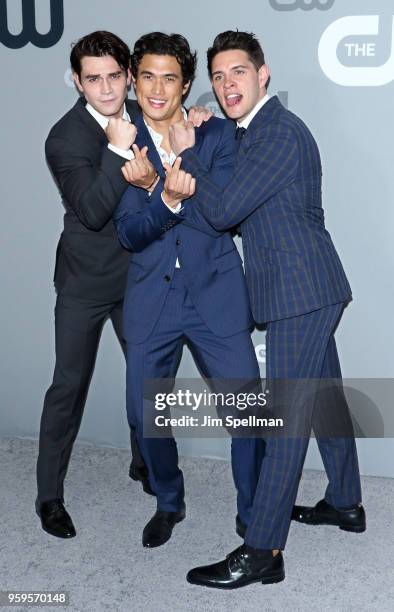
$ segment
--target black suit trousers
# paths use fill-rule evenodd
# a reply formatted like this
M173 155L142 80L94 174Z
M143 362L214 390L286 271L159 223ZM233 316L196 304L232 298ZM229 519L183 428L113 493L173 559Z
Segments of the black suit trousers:
M55 305L55 326L56 360L53 381L45 396L43 411L41 419L38 462L37 469L38 501L42 502L57 498L64 499L64 482L74 442L79 430L90 382L93 372L102 330L106 320L110 319L125 354L125 347L122 337L122 309L123 301L114 302L106 302L80 299L59 294ZM134 463L140 467L144 464L131 426L131 444Z

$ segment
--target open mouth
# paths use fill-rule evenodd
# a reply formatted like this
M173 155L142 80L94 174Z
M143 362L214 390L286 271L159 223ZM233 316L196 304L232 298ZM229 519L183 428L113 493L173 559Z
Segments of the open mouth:
M227 106L229 107L233 107L237 105L241 102L243 96L240 94L230 94L226 96L225 97L225 101Z
M166 103L166 100L152 98L148 98L148 101L151 106L156 109L160 109L164 107Z

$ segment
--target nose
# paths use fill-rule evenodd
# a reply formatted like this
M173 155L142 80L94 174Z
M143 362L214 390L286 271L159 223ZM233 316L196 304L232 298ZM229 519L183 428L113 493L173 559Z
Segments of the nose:
M233 79L232 81L231 75L224 75L223 78L223 88L225 89L229 89L233 84Z
M155 94L162 94L164 91L164 85L162 79L158 78L157 78L153 80L152 91Z
M108 94L112 92L112 84L110 78L103 78L101 81L101 93L104 94Z

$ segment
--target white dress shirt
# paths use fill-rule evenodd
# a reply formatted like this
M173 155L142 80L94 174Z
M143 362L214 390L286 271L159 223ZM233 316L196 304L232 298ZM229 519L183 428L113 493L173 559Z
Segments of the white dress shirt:
M154 130L144 119L144 122L151 137L156 149L162 163L167 163L172 166L175 161L177 157L172 150L168 154L161 146L163 140L163 136L159 133ZM170 208L171 212L176 214L179 213L182 208L182 202L179 203L176 208L172 208L165 202L162 195L163 203L169 208ZM187 120L187 115L186 110L182 107L182 112L185 120ZM175 268L180 268L179 261L177 257Z

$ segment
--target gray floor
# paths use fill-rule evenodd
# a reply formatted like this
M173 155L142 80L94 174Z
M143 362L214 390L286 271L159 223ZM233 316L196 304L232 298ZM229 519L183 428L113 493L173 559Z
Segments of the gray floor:
M277 585L251 585L235 592L223 592L191 586L185 580L186 571L193 566L217 560L241 543L234 531L235 499L229 463L214 460L185 458L181 460L186 486L187 519L175 528L172 539L164 546L151 551L141 546L141 531L155 509L154 499L142 493L142 488L127 477L129 454L124 450L76 446L68 477L66 502L78 532L76 539L65 541L56 539L44 533L34 512L36 442L28 440L6 440L0 440L1 471L0 496L2 526L0 544L0 590L67 590L70 596L69 610L98 612L102 610L143 612L264 611L394 611L394 550L393 533L394 479L363 478L364 503L367 511L368 529L364 535L349 534L332 527L309 527L293 523L285 553L287 580ZM321 497L325 484L324 473L309 471L303 475L298 498L302 503L313 503Z

